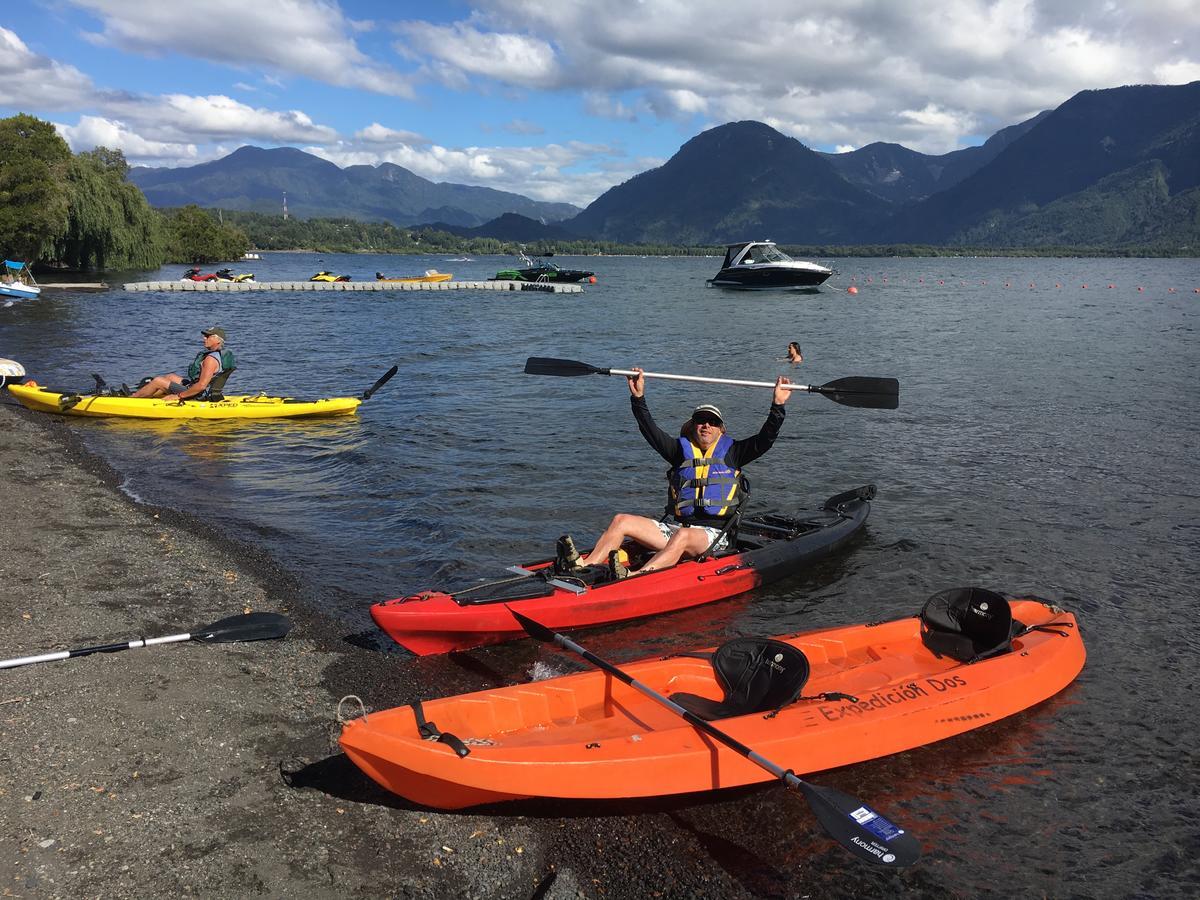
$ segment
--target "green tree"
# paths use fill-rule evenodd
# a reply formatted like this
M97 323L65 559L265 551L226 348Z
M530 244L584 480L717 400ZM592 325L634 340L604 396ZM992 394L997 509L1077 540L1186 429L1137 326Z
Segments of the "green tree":
M55 237L64 233L68 212L68 191L65 175L71 159L70 149L50 123L25 114L0 120L0 251L22 260L32 261L51 255Z
M249 247L249 241L243 231L235 226L220 223L209 213L193 204L174 211L168 218L169 258L176 262L204 264L216 261L239 259Z
M80 153L68 165L69 211L66 227L55 243L55 255L59 262L76 269L141 269L158 267L166 258L166 235L161 217L154 212L139 189L126 180L128 165L121 151L100 147L92 151Z

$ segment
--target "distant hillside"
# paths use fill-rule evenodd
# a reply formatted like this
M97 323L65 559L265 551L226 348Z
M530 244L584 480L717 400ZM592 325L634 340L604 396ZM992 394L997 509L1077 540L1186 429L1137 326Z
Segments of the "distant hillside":
M985 243L992 245L1034 246L1050 243L1085 243L1100 232L1110 235L1105 243L1136 243L1148 235L1176 229L1176 239L1196 245L1200 234L1200 222L1185 223L1180 209L1188 207L1190 192L1200 184L1200 82L1179 86L1138 86L1082 92L1051 112L979 170L952 187L898 213L881 230L879 240L942 244Z
M466 227L442 221L427 223L414 227L427 228L437 231L442 231L466 238L488 237L504 241L529 242L544 240L574 240L579 236L559 224L547 225L516 213L507 213L477 227Z
M820 153L848 181L892 203L900 205L923 198L953 186L987 164L1012 142L1024 134L1049 113L1043 112L1037 116L1019 124L998 131L981 146L965 148L941 155L929 155L910 150L898 144L877 142L847 153Z
M691 139L662 167L644 172L604 193L565 227L592 238L625 242L666 242L696 244L717 244L744 239L764 238L791 243L847 242L889 211L889 203L843 179L828 161L795 140L759 122L739 122L716 127Z
M474 228L511 211L535 220L558 221L574 216L579 210L570 204L539 202L520 195L482 187L429 181L397 165L339 167L323 159L294 148L243 147L218 161L173 169L133 167L128 176L154 206L173 207L194 203L203 207L271 213L280 212L285 191L289 214L301 217L343 217L391 222L399 226L435 221Z

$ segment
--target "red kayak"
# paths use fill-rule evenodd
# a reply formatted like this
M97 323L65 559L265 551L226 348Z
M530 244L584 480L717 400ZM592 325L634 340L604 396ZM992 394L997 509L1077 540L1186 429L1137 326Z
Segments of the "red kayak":
M872 484L830 497L819 510L792 516L773 513L744 517L738 527L733 549L703 559L687 560L668 568L615 581L600 567L591 567L579 577L557 574L552 560L509 568L514 577L470 587L454 593L427 591L373 605L370 612L377 625L402 646L419 655L430 655L525 638L525 633L505 606L509 606L555 630L595 626L679 610L731 597L797 573L812 562L837 550L864 527L876 489ZM633 567L641 564L648 555L634 545L627 545Z

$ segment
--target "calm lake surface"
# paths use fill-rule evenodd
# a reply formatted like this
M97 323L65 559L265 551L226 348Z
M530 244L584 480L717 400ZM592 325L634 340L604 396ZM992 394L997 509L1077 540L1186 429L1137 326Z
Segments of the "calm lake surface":
M0 309L0 355L18 359L40 383L83 389L97 371L111 384L187 367L206 325L223 325L240 362L228 390L314 396L358 394L394 363L400 374L350 419L293 423L151 423L72 419L68 425L125 476L125 490L147 502L181 508L269 551L303 580L305 597L382 652L400 652L373 635L366 607L375 600L502 575L504 566L549 555L563 531L586 543L617 510L659 512L665 466L636 432L623 377L547 378L521 374L526 356L564 357L602 366L762 380L782 374L816 385L847 375L895 376L901 381L901 408L893 412L851 409L810 394L793 396L776 447L751 467L753 508L795 509L869 481L880 489L864 539L808 574L728 602L580 636L585 645L616 660L711 644L735 634L771 634L913 614L935 590L969 584L1060 601L1079 614L1090 659L1078 681L1055 699L1013 719L941 744L815 778L861 796L920 833L927 858L899 881L863 869L811 833L801 802L781 791L760 790L718 800L725 838L752 862L727 864L750 893L788 895L788 871L824 872L826 893L888 896L903 888L929 896L1196 896L1200 889L1196 732L1200 729L1200 503L1196 461L1200 438L1200 262L1190 260L1022 259L855 259L834 261L841 274L818 293L730 293L705 287L720 260L562 257L556 263L595 271L599 282L578 296L465 291L408 293L56 294ZM322 268L364 279L441 269L460 279L487 278L513 259L269 254L236 268L265 280L303 279ZM719 404L735 437L757 431L770 403L768 390L649 381L647 396L660 425L674 428L699 401ZM517 679L576 668L572 659L521 645L476 652L489 666ZM179 277L179 267L109 277L112 282ZM801 341L806 361L794 370L780 360L788 340ZM440 661L413 667L435 697ZM762 817L798 822L769 829Z

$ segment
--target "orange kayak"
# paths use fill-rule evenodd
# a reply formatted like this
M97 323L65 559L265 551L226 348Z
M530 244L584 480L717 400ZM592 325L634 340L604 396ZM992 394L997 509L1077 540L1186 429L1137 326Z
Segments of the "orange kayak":
M667 707L603 671L595 670L527 684L450 697L364 715L345 724L339 743L352 761L385 789L428 807L450 809L530 797L580 799L651 797L725 788L772 780L762 767L711 739ZM1082 669L1086 653L1073 615L1037 599L1009 601L1016 625L1009 650L962 663L942 649L933 653L922 639L924 617L819 630L777 639L803 652L810 671L801 696L772 715L759 711L720 719L714 724L731 737L797 774L821 771L912 749L994 722L1035 705L1065 688ZM711 660L690 655L640 661L623 667L631 677L663 695L720 702L724 691Z

